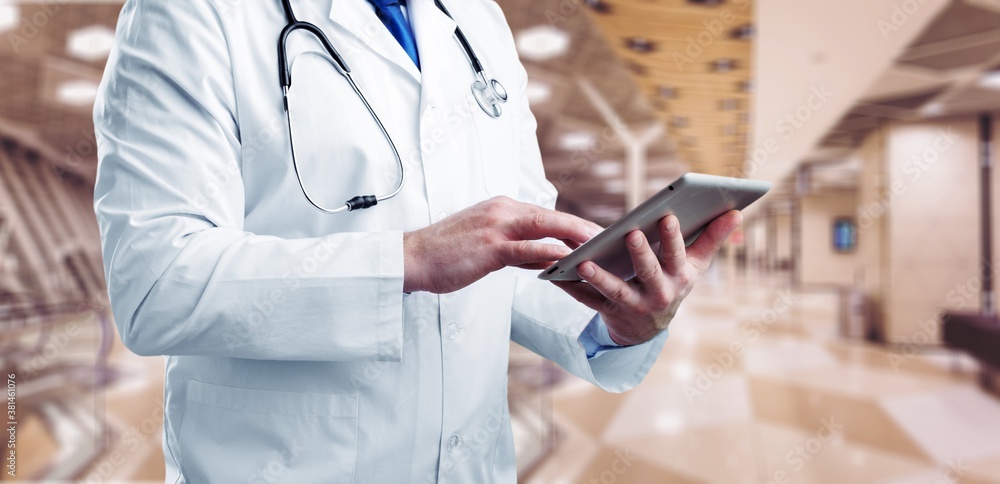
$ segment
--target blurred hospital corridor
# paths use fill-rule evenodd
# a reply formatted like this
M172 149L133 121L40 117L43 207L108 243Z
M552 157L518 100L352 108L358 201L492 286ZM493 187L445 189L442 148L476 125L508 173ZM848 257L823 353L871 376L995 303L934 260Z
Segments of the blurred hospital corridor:
M1000 484L1000 173L1000 0L496 0L510 28L508 62L524 64L521 72L491 72L531 111L529 156L542 159L545 177L559 193L555 209L607 226L689 172L770 182L772 190L744 211L744 219L682 304L669 326L667 343L638 388L621 394L607 393L519 345L511 344L506 388L519 482L531 484L694 483L745 484ZM8 386L1 482L163 483L167 473L164 452L165 357L139 357L123 343L107 295L131 282L106 278L105 258L131 247L103 249L94 199L99 157L93 112L106 66L113 57L122 0L0 0L0 366ZM446 133L426 151L418 134L409 161L432 155L464 167L444 154L453 141L486 158L502 151L518 158L505 137L512 129L491 130L484 106L464 87L478 76L464 65L453 75L463 83L454 124L484 137L483 146ZM228 138L255 163L269 163L279 174L256 175L259 183L294 180L299 167L283 155L254 160L266 145L284 154L286 130L278 72L268 74L276 121L256 137ZM424 338L456 350L480 321L434 316ZM492 182L519 193L514 170L498 163L471 187L486 194ZM283 483L284 459L261 463L248 482ZM268 194L301 210L313 210L297 191ZM439 456L464 441L441 425ZM463 209L427 207L426 220L438 223ZM261 33L271 56L280 28ZM278 212L278 221L298 230L293 212ZM218 0L229 9L251 8L240 0ZM397 184L394 165L378 181ZM421 294L438 307L450 296ZM223 182L235 193L243 172ZM313 15L330 32L332 19ZM340 163L313 166L346 171ZM493 376L503 380L502 357ZM493 351L509 344L503 333ZM313 136L318 144L339 138Z
M569 441L553 453L526 482L729 483L1000 483L1000 401L977 387L975 365L962 357L943 352L914 354L901 347L889 349L838 337L843 320L841 295L832 291L796 291L778 277L742 276L718 269L693 291L671 328L671 338L646 380L634 391L621 395L606 394L574 380L552 389L553 418Z

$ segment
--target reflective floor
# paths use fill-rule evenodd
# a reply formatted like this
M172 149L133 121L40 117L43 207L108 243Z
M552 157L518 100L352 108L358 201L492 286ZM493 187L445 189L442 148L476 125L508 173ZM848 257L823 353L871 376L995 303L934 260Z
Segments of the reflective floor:
M532 483L786 483L1000 483L1000 399L978 389L974 363L944 350L932 354L910 355L837 337L838 296L825 291L793 292L783 280L741 276L719 270L706 276L684 304L671 329L671 337L659 361L639 388L622 395L607 394L548 365L539 371L525 350L513 351L511 383L512 411L524 483ZM100 456L82 477L88 482L162 482L161 429L162 359L134 357L118 345L112 355L112 363L122 374L101 398L80 399L80 409L106 416L110 431ZM32 456L21 461L22 475L29 475L67 451L39 421L27 421L21 430ZM559 381L552 390L537 391L538 382L553 378Z
M18 476L46 476L41 482L60 481L76 474L76 481L90 483L117 482L163 482L164 466L161 450L162 430L163 358L140 358L126 349L117 339L107 362L113 375L109 386L77 393L52 404L43 405L42 411L30 413L19 425L19 447L28 451L19 453ZM61 412L44 411L46 406L51 406ZM20 393L29 393L29 389L21 386ZM83 468L82 475L73 469Z
M791 292L783 281L712 274L689 297L671 328L671 338L646 380L634 391L620 395L608 395L577 379L569 379L553 391L553 414L562 439L555 451L526 481L532 483L608 482L627 483L677 482L758 483L1000 483L1000 399L978 389L974 363L942 350L938 354L914 355L837 338L838 300L834 292Z

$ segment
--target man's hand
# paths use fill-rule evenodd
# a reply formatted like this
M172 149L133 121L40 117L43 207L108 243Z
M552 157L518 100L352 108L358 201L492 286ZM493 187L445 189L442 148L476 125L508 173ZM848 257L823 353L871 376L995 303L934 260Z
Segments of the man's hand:
M730 211L711 222L691 246L686 249L676 216L665 216L659 223L661 244L659 254L655 254L641 230L632 231L625 239L637 275L627 282L589 261L578 265L578 272L587 282L554 282L561 288L582 303L599 312L606 324L613 340L623 346L643 343L651 339L668 326L682 300L690 290L695 280L705 272L724 241L743 219L739 211Z
M575 248L601 231L600 226L571 215L516 201L506 197L494 197L450 216L439 222L419 230L404 234L404 292L427 291L435 293L448 293L465 287L492 272L507 266L541 270L570 253L570 246ZM564 241L569 247L533 241L545 238L556 238Z

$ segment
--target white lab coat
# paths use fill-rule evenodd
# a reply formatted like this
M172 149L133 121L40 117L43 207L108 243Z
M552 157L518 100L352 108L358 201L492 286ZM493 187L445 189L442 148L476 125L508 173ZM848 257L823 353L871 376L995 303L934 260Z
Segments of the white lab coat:
M595 314L531 272L505 269L450 295L403 294L402 235L490 197L502 195L552 208L557 192L545 179L525 92L526 76L500 8L489 0L446 2L491 74L505 84L511 96L500 119L487 118L470 94L473 72L453 33L455 24L428 0L410 0L407 11L416 36L423 72L418 70L363 0L293 2L297 15L320 26L342 54L406 160L407 179L401 194L368 210L331 216L313 209L303 197L292 170L277 69L276 39L285 22L278 1L143 0L126 2L94 112L100 159L95 198L114 317L125 345L140 355L167 355L164 448L169 482L514 482L514 449L506 397L508 340L516 341L608 391L620 392L637 385L660 352L666 333L643 345L608 351L589 361L577 338ZM397 178L393 159L369 115L333 68L318 56L304 56L295 64L291 96L296 142L305 177L320 200L334 207L354 195L390 192ZM313 38L294 34L289 54L320 49Z

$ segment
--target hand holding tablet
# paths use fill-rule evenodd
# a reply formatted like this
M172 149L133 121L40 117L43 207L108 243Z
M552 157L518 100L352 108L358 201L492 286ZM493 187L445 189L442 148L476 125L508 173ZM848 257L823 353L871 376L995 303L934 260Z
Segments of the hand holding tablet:
M669 214L674 214L679 221L681 233L684 237L685 245L690 245L710 222L730 210L742 210L765 194L772 187L769 182L692 173L688 173L676 180L580 247L539 274L539 279L555 281L579 281L583 279L577 272L577 266L586 261L592 261L605 270L628 281L635 275L633 263L625 242L626 236L635 230L641 230L655 251L659 248L659 238L658 222Z

